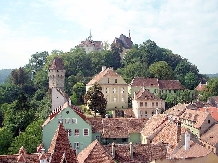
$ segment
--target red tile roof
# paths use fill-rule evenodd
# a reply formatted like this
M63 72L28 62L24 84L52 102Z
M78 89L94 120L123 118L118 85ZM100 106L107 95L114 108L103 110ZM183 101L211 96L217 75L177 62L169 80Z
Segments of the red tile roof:
M97 82L98 82L104 77L119 77L121 76L117 74L113 69L114 68L108 68L104 70L100 72L100 73L93 77L93 79L86 85L92 85Z
M105 148L105 147L102 146L98 140L93 141L88 147L87 147L80 152L77 157L79 163L115 163L115 162L112 157Z
M200 111L198 110L194 110L186 109L186 111L179 117L186 120L189 120L195 122L193 126L196 128L200 128L206 119L208 117L209 113Z
M203 107L205 108L199 108L200 111L207 112L217 121L218 121L218 108L214 107L205 107L207 108Z
M153 86L158 87L159 87L158 80L157 78L146 78L140 77L136 77L131 81L130 85L133 86L138 86L151 87L155 87Z
M81 43L77 46L82 48L85 47L95 47L96 50L101 49L102 49L102 41L95 41L88 39L84 40L86 41L81 41Z
M206 142L211 145L216 146L216 145L218 142L218 133L217 135L218 131L218 124L216 124L212 126L207 132L203 134L200 138L202 141Z
M51 144L48 150L48 153L51 153L51 163L57 163L61 162L62 156L65 155L65 157L68 163L77 163L76 155L71 146L70 142L68 138L68 135L62 123L60 123L53 138L51 142Z
M147 137L147 138L154 137L154 135L155 135L164 127L168 120L168 118L166 114L158 114L156 115L156 114L151 117L149 119L145 124L145 127L142 129L141 134Z
M87 118L87 122L91 124L93 129L93 132L97 132L102 133L102 137L105 138L128 138L130 133L140 133L145 124L147 120L148 119L142 118L139 119L135 118L106 118L102 119L98 118Z
M182 115L185 111L187 108L186 108L188 104L182 104L180 103L176 105L171 108L169 108L169 109L165 111L165 114L169 115L178 116Z
M175 158L182 159L180 158L185 159L192 158L203 157L207 155L212 151L202 146L197 143L195 143L192 141L190 141L190 148L187 150L186 151L183 145L173 156Z
M146 162L150 162L154 160L157 160L166 158L166 148L164 144L161 143L156 145L150 144L132 144L133 153L132 154L133 157L131 158L130 148L130 144L115 144L115 160L117 160L119 162L129 162L133 163ZM110 143L109 145L105 145L105 146L110 153L112 153L112 146Z
M151 93L148 91L142 88L136 93L135 100L162 100L160 98L156 96L152 93Z
M63 58L55 57L52 62L52 63L49 68L49 70L64 70L64 64L62 59Z
M131 49L133 44L132 40L131 42L131 37L126 37L125 35L121 34L119 38L114 37L116 38L115 39L113 43L119 43L126 49Z
M181 90L186 88L178 81L180 80L159 80L156 78L147 78L137 77L135 78L131 81L130 86L152 87L158 87L159 89L166 90Z
M201 91L205 88L207 84L205 84L199 83L199 84L195 89L199 91Z

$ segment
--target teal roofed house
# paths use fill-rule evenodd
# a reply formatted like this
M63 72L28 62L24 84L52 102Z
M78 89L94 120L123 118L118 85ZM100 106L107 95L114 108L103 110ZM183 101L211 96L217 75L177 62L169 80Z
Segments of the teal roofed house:
M92 141L92 132L91 127L85 120L86 117L80 109L76 107L71 105L67 102L65 104L61 106L56 109L54 109L48 118L44 123L42 126L43 128L43 142L45 150L47 151L51 143L52 139L59 124L60 123L62 123L68 134L68 137L70 142L72 146L76 151L76 153L78 153L89 145Z

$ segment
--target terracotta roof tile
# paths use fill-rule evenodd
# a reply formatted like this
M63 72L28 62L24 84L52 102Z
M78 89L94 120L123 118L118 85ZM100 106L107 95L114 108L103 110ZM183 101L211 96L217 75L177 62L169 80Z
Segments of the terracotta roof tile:
M162 159L166 158L166 146L161 143L156 145L150 144L132 144L133 153L131 158L130 148L130 144L115 144L115 160L117 160L119 162L130 162L134 163L143 162L150 162L154 160ZM105 145L105 146L110 153L112 153L112 146L110 143L109 145Z
M160 98L156 96L152 93L151 93L148 91L142 88L136 93L135 99L138 100L160 100Z
M218 133L217 135L218 129L218 124L213 125L206 133L204 133L200 138L201 140L210 144L211 145L216 146L216 145L218 142Z
M159 80L156 78L149 78L137 77L135 78L131 81L130 86L152 87L158 87L159 89L166 90L178 90L185 89L183 85L178 81L180 80Z
M95 162L100 163L115 163L115 162L112 157L107 151L100 143L98 140L93 141L88 147L87 147L80 152L77 157L79 163L97 163Z
M183 145L173 156L175 158L184 158L182 159L192 158L203 157L207 155L212 151L210 150L209 150L206 148L202 146L197 143L195 143L192 141L190 141L190 148L187 150L186 151Z
M151 87L155 87L153 86L158 87L159 87L158 80L157 78L146 78L140 77L136 77L131 81L130 85L133 86L138 86Z
M199 108L200 111L207 112L217 121L218 121L218 108L214 107L205 107L207 108L203 107L205 108Z
M102 41L95 41L87 39L85 41L81 41L81 43L77 46L82 48L85 47L95 47L98 51L98 49L102 49Z
M205 88L207 84L205 84L199 83L199 85L194 89L200 91L201 91Z
M185 89L185 87L178 81L180 80L159 80L159 87L160 89L173 90L178 90Z
M132 133L140 133L145 124L147 120L148 119L142 118L139 119L135 118L103 118L105 119L97 118L87 118L87 122L92 125L93 131L93 132L97 132L102 133L102 137L105 138L125 138L129 137L129 134Z
M64 70L64 64L62 58L55 57L52 62L52 63L49 68L49 70Z
M194 123L194 127L196 128L200 128L207 117L208 117L209 113L203 112L198 110L194 110L186 109L186 110L180 117L180 118L196 122Z
M51 142L51 144L48 150L48 153L51 153L51 163L59 163L61 160L64 153L65 155L65 157L68 163L75 163L77 162L76 155L71 146L69 139L68 140L68 135L62 123L60 123L53 138Z
M153 136L159 132L164 126L168 120L168 118L166 114L158 114L156 115L156 114L151 117L149 119L146 123L144 128L142 129L141 134L142 134L148 138L152 137Z
M92 85L97 82L98 82L104 77L119 77L121 76L117 74L113 69L114 68L108 68L102 71L98 74L92 78L92 80L86 85Z
M169 115L178 116L182 115L185 111L187 108L186 108L188 104L182 104L180 103L176 105L171 108L169 108L169 109L165 111L165 114Z

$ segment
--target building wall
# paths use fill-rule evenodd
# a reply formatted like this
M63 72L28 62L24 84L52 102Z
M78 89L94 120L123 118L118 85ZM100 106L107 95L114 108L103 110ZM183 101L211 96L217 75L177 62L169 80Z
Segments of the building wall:
M102 88L102 92L107 101L107 105L106 109L108 110L121 109L123 108L124 109L128 108L128 86L126 82L121 78L123 77L104 77L97 83L100 84ZM87 86L86 87L86 92L91 86L93 85L89 85Z
M92 130L90 125L86 123L83 119L74 112L71 108L68 107L64 109L56 116L46 125L43 128L43 142L46 150L48 150L49 146L50 146L51 142L56 130L57 130L59 122L59 120L62 120L63 124L65 129L71 129L71 136L68 137L72 146L73 149L74 147L74 143L77 142L79 143L79 149L77 149L77 153L79 152L88 146L92 141ZM83 133L83 129L88 129L89 136L84 136ZM79 129L79 136L75 136L74 133L75 129ZM73 118L77 119L77 123L72 123L72 118ZM69 118L70 122L68 123L64 120L68 120Z
M65 70L48 70L49 83L49 87L50 89L54 87L56 88L60 88L62 89L64 88L65 78Z
M159 113L162 111L160 110L165 110L165 101L161 100L134 100L133 98L132 103L132 105L133 111L137 119L138 118L147 118L145 117L149 118L154 114L156 114L156 110L157 108L159 109L158 112Z
M67 103L67 100L64 96L59 93L61 92L58 92L56 88L52 88L52 110L53 110L64 104L66 101Z

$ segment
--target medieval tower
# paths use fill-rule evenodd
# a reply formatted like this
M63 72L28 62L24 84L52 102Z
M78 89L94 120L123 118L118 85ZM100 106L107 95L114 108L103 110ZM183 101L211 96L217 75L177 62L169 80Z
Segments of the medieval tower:
M65 78L65 74L66 70L64 68L63 60L61 58L55 57L52 62L52 63L49 68L48 70L49 84L49 89L56 88L58 88L62 90L64 89Z

